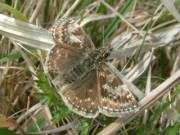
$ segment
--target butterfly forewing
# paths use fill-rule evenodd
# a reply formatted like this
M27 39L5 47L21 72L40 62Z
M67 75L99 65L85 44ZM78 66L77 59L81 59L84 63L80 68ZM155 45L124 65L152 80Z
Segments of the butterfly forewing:
M47 61L47 66L49 75L50 75L54 85L60 87L65 83L68 81L68 80L64 78L64 74L69 71L72 67L73 66L79 64L79 60L83 57L83 53L79 50L73 50L66 48L61 47L60 45L57 45L53 48L52 48L49 54L49 57Z
M89 37L84 31L83 29L75 20L71 19L63 19L54 24L54 25L51 29L53 38L56 43L56 45L61 45L63 47L68 48L74 50L78 49L82 49L82 53L84 49L85 50L88 50L94 48L93 42L92 41Z
M46 69L53 83L58 89L65 83L72 82L72 78L68 77L64 77L64 75L72 69L72 68L80 63L82 58L84 58L86 54L89 50L93 48L93 44L89 37L87 36L83 30L74 20L70 19L62 19L52 27L51 32L52 30L52 35L56 44L50 51L47 58L46 63Z

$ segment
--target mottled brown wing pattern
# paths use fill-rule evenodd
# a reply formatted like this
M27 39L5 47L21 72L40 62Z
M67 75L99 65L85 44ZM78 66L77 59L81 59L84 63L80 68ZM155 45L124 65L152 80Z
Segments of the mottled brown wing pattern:
M88 52L88 51L93 49L93 44L89 37L86 35L81 27L70 20L65 20L56 25L55 23L55 25L51 30L53 34L54 42L55 40L56 44L51 50L48 55L47 61L46 62L47 70L53 84L58 90L58 92L61 96L66 105L73 111L79 114L89 118L96 117L98 113L98 102L97 89L96 82L97 78L95 69L93 70L80 80L78 80L72 83L70 83L65 79L64 75L74 67L79 64Z
M72 69L72 67L79 64L81 60L86 54L87 52L93 48L93 44L89 37L88 37L80 26L72 19L62 19L56 23L51 29L52 35L56 44L50 51L47 58L46 63L47 71L54 85L59 88L60 87L65 83L66 83L66 80L64 80L63 74L67 72Z
M67 20L63 20L59 23L53 26L52 30L52 35L56 44L50 51L47 58L46 63L47 70L51 80L53 84L57 89L63 100L68 107L73 111L85 117L91 118L95 118L98 114L100 112L108 116L122 117L123 115L128 114L137 110L137 103L135 99L131 93L126 87L122 86L121 80L112 73L105 64L100 64L106 61L104 58L104 54L97 54L97 52L102 53L105 51L99 51L95 50L91 39L87 36L83 30L74 20L69 19Z
M81 49L88 50L93 48L94 47L93 43L90 38L86 34L83 29L75 20L71 19L62 19L56 23L51 29L54 40L58 46L59 45L60 45L66 48L72 48L73 50L77 49Z
M98 115L99 111L98 109L99 101L98 97L99 98L97 86L97 79L96 72L97 71L93 70L87 74L80 82L74 82L73 84L64 86L62 89L63 90L59 93L62 97L67 106L73 111L85 117L91 118L95 118Z
M83 56L84 54L78 49L74 50L67 48L65 48L59 45L57 45L53 47L49 53L47 60L46 66L49 74L54 85L59 88L65 83L66 83L66 80L64 80L63 74L67 72L75 65L77 65Z
M131 92L124 86L123 85L121 80L116 76L112 73L111 73L109 69L106 65L102 65L101 69L98 75L99 75L100 84L101 88L100 103L99 107L101 112L106 115L109 116L118 117L122 117L130 113L137 111L137 102Z

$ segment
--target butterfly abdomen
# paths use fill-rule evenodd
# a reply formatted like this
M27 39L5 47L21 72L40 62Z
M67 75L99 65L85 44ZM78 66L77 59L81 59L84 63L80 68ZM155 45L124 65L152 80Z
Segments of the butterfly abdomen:
M70 69L70 70L63 75L65 80L70 83L77 81L80 81L84 77L91 71L95 68L94 64L95 64L94 60L92 59L88 56L86 57L81 61L79 61L81 62Z

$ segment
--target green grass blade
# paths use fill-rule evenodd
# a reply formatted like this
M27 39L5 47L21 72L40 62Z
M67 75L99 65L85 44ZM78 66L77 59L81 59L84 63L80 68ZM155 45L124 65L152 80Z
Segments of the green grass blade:
M12 131L7 128L0 128L0 135L18 135L14 132L16 131Z
M20 57L21 59L21 54L19 53L14 53L16 54L12 54L7 56L1 57L0 55L0 62L1 64L7 62L18 60Z
M22 13L17 10L13 8L7 4L0 2L0 7L8 11L14 15L16 19L18 19L25 22L28 22L28 20Z
M111 24L105 29L104 33L100 36L98 41L100 41L97 43L102 42L103 38L105 40L112 35L112 34L117 28L121 23L121 19L120 21L119 17L117 17L113 19ZM125 4L122 9L119 10L120 15L121 14L125 14L130 8L133 3L133 0L128 0Z

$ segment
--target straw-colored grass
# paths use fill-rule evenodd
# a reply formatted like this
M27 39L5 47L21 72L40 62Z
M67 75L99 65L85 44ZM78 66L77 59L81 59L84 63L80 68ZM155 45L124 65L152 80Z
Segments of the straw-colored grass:
M180 108L179 104L180 82L180 17L179 11L180 3L178 0L171 1L167 0L156 1L136 0L98 0L94 1L84 0L30 0L32 1L23 0L19 1L3 0L0 3L0 134L52 134L56 133L60 134L101 135L109 135L113 134L132 135L156 134L175 135L179 133L179 114ZM97 48L104 46L113 46L114 49L109 57L114 59L108 65L114 74L116 74L137 98L140 110L123 118L115 118L107 117L101 114L96 119L90 119L84 118L70 111L56 92L56 90L49 81L47 74L44 71L44 65L47 53L55 43L49 30L54 23L62 17L74 17L78 20Z

